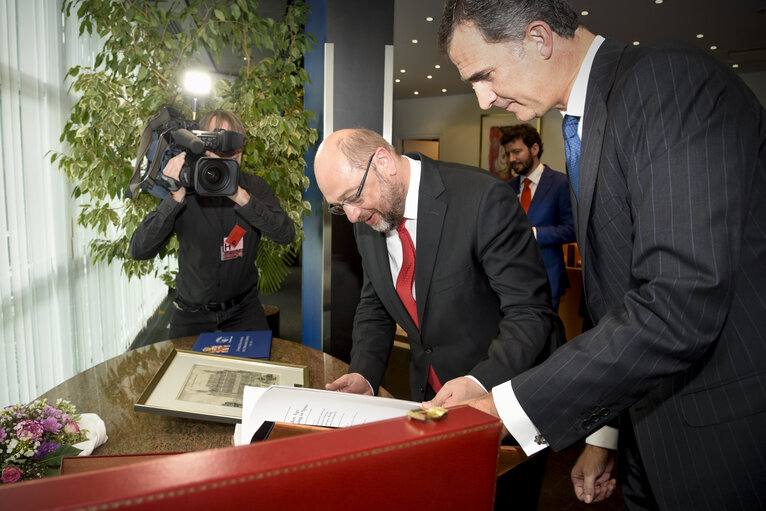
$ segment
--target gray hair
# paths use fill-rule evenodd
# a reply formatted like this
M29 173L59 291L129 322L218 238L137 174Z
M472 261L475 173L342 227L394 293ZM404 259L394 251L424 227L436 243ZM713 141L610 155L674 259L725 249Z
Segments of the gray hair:
M341 138L338 142L338 148L347 159L353 168L359 168L364 169L373 153L379 148L384 148L394 156L398 155L397 151L380 135L373 131L365 129L354 129L348 136Z
M579 25L578 15L565 0L446 0L438 32L438 42L440 50L444 53L448 52L454 30L459 24L472 23L477 27L485 40L489 43L520 41L524 38L527 26L534 21L542 21L547 23L555 33L564 38L572 38Z

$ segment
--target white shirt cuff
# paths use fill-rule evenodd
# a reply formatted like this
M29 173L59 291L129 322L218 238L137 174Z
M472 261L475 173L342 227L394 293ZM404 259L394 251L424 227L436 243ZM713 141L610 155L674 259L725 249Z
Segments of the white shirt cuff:
M482 389L485 392L487 392L486 388L480 383L478 379L471 375L466 375L465 377L470 379L477 383Z
M610 426L604 426L585 438L585 443L591 445L607 449L616 450L618 443L618 429Z
M529 418L519 403L512 389L511 380L492 388L492 392L493 400L499 416L510 433L519 444L527 456L529 456L547 447L548 444L542 436L539 431Z

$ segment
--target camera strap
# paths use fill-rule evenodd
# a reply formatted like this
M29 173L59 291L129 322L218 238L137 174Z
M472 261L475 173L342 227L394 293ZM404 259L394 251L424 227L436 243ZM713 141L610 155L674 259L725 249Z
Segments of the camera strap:
M158 156L163 154L168 144L164 137L154 137L155 133L166 123L171 120L180 116L180 113L172 107L163 106L156 115L148 121L142 134L138 149L133 173L131 177L128 185L124 192L124 196L131 199L135 199L140 192L141 188L151 189L156 183L161 158ZM147 170L142 179L141 172L141 168L145 157L153 141L156 141L157 146L149 168Z

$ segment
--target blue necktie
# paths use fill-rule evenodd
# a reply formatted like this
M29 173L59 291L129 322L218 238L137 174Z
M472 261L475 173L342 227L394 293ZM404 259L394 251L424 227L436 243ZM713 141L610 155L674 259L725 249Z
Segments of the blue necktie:
M575 194L575 198L579 201L579 173L581 149L581 142L578 133L578 126L580 117L568 115L565 115L562 126L565 145L566 161L567 169L571 185Z

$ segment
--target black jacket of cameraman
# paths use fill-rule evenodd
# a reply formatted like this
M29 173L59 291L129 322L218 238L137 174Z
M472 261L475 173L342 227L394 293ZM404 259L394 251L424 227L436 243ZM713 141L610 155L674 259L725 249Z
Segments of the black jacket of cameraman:
M294 238L295 228L266 181L260 177L239 171L239 185L250 194L250 199L242 208L227 197L211 197L188 193L181 204L170 195L166 196L152 212L148 214L133 234L130 243L130 254L135 260L154 258L175 233L179 242L176 310L171 321L170 337L188 336L215 330L233 331L267 329L266 319L255 287L258 277L255 261L261 236L265 235L277 243L288 244ZM241 256L224 260L224 241L237 225L245 230Z

